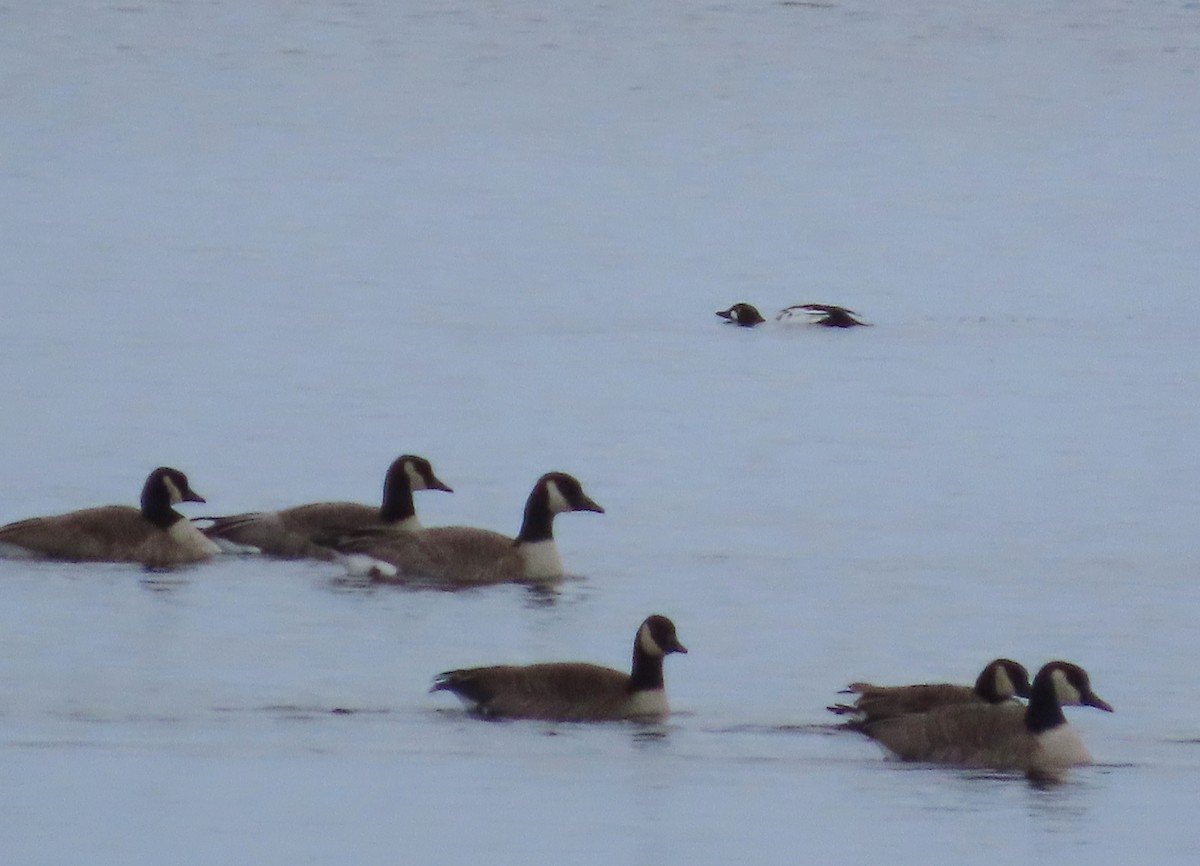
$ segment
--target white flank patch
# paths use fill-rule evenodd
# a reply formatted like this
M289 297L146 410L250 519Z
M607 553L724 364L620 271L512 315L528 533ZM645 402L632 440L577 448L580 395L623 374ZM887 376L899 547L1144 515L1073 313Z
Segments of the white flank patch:
M517 549L522 558L524 565L524 576L529 579L545 579L562 577L563 567L553 538L545 541L519 544Z
M340 559L349 576L356 577L377 577L392 578L398 574L398 568L391 564L364 554L340 554Z
M0 558L13 559L37 559L39 555L35 552L23 547L13 544L5 542L0 542Z
M452 690L449 690L462 704L467 710L472 711L479 709L481 705L480 703L464 695Z
M643 624L639 630L638 637L638 642L641 649L650 656L664 657L665 653L663 649L654 638L648 625Z
M631 717L641 717L654 716L661 717L669 715L669 707L664 689L655 689L634 692L629 699L627 715Z
M183 500L182 493L169 475L162 475L161 480L168 491L171 504L180 504Z
M562 493L556 481L550 480L546 485L548 496L548 506L551 512L555 514L566 512L572 510L572 507Z
M220 549L221 553L231 555L261 555L261 549L252 545L241 544L222 538L211 539Z
M1037 735L1041 752L1038 763L1048 768L1087 765L1093 763L1093 758L1077 733L1069 724L1063 724Z
M206 536L188 520L176 520L168 529L168 534L181 548L203 555L213 555L225 552L221 546ZM174 493L178 491L176 487L168 482Z

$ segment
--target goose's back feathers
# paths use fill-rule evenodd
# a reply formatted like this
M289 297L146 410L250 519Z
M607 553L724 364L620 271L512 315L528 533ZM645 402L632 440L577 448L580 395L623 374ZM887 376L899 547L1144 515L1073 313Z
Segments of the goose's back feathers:
M953 684L920 684L900 686L878 686L867 683L852 683L846 691L860 695L852 704L834 704L827 709L839 715L861 715L864 719L879 719L912 713L923 713L940 706L961 703L973 703L981 700L971 687Z
M525 581L524 562L513 538L489 530L470 527L434 527L417 534L385 534L378 531L360 532L343 538L336 546L343 554L360 554L393 566L397 571L393 578L400 582L412 580L470 585ZM379 574L380 579L389 580L391 576Z
M1028 697L1030 692L1028 672L1021 664L1010 659L998 658L988 663L978 677L973 687L946 683L893 686L882 686L861 682L851 683L845 692L859 694L853 704L839 703L826 708L835 714L855 717L846 722L851 728L860 728L865 722L912 713L924 713L941 706L965 703L1000 703L1012 701L1014 697Z
M454 491L435 476L430 461L416 455L406 454L395 459L385 474L381 506L375 507L349 502L319 502L273 511L252 512L206 519L205 534L229 550L239 552L251 548L267 555L283 558L310 558L328 560L337 557L331 546L344 536L362 532L378 532L384 535L417 532L422 528L415 514L412 492L422 490Z
M564 721L588 721L629 717L629 675L613 669L586 663L542 663L526 666L499 666L451 671L441 675L435 680L433 691L450 690L472 706L482 716Z
M1023 706L1015 704L993 706L978 702L944 706L928 712L888 717L864 723L864 732L902 760L942 763L971 768L990 768L1002 770L1028 769L1036 760L1037 742L1026 733Z
M390 526L380 520L378 509L362 504L347 502L329 502L304 505L276 511L255 512L212 518L204 533L219 544L254 548L264 554L282 558L308 558L330 560L336 554L329 546L321 543L323 539L333 540L344 535L366 529L388 530Z

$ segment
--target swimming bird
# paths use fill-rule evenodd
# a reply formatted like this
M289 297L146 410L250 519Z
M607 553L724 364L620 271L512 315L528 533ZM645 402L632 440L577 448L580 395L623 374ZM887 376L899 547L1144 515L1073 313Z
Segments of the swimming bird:
M567 473L551 472L539 477L528 497L520 530L515 539L490 530L458 526L429 528L418 534L383 534L373 530L352 533L336 541L334 547L344 555L349 572L386 580L430 582L454 586L463 586L512 582L543 582L561 578L564 571L553 537L554 515L571 511L605 512L602 507L585 494L579 481Z
M1043 666L1034 678L1027 707L1012 703L992 704L975 703L944 706L927 712L896 716L866 723L862 731L902 760L932 762L970 768L986 768L1008 771L1022 771L1033 776L1052 775L1068 767L1092 763L1092 757L1076 732L1067 724L1062 705L1087 705L1110 713L1113 708L1093 692L1085 669L1069 662L1053 661Z
M67 561L139 562L154 569L206 560L221 550L171 506L183 502L206 502L190 486L186 474L169 467L159 467L148 475L142 490L140 509L121 505L104 506L73 511L65 514L30 518L0 527L0 555L9 557L40 558Z
M1029 676L1024 666L1009 659L999 658L988 663L979 675L973 687L946 683L893 686L882 686L861 682L851 683L844 693L859 695L852 704L840 703L826 707L829 711L839 715L855 717L846 721L848 727L858 729L870 722L903 714L926 712L940 706L964 703L1000 704L1012 701L1014 697L1028 697L1030 692Z
M505 665L447 671L436 677L430 692L450 691L470 706L473 712L488 718L513 718L579 722L633 719L661 719L670 714L663 679L663 661L667 654L688 652L678 640L674 624L664 616L652 615L641 624L635 635L631 674L588 663L545 663L522 666Z
M796 311L803 311L813 316L811 324L828 327L847 328L857 326L867 326L871 325L856 318L859 314L841 306L813 303L807 303L786 307L777 314L776 319L780 320L792 317Z
M728 323L734 324L744 327L752 327L766 321L757 309L749 303L742 302L734 304L725 311L716 311L716 315L726 319Z
M402 455L392 462L385 476L381 506L377 507L348 502L319 502L273 511L262 511L212 518L196 518L211 521L202 531L228 551L243 552L247 547L270 556L288 558L334 559L337 553L323 543L358 530L376 530L382 533L410 533L420 531L422 526L415 513L413 491L424 490L454 491L435 476L429 460L413 455Z

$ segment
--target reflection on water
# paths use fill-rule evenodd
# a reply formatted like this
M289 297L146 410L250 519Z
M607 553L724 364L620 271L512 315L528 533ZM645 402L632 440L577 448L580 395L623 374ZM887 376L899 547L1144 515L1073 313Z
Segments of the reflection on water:
M326 584L333 592L350 594L371 595L381 592L420 593L434 592L455 595L472 595L505 589L513 584L493 584L472 586L454 585L415 578L408 580L377 580L368 576L338 575L327 580ZM560 599L562 594L559 586L543 584L521 584L525 592L525 606L531 609L553 607Z
M144 575L139 582L142 587L153 592L169 593L178 591L188 586L190 581L188 577L179 574L177 570L161 569L145 569Z
M4 521L64 500L98 501L118 465L176 453L249 508L343 489L345 468L414 448L492 489L553 461L599 479L612 517L565 539L587 576L555 587L392 585L344 575L338 566L231 557L170 572L0 562L0 747L9 786L0 818L6 863L79 862L98 850L125 863L204 863L238 850L257 862L454 863L482 856L498 863L1007 863L1038 832L1065 845L1095 845L1108 862L1195 862L1196 695L1163 660L1194 657L1196 497L1179 479L1195 477L1194 261L1197 118L1193 95L1200 20L1178 4L1061 2L861 4L827 15L821 3L471 3L355 1L331 28L331 2L145 4L141 15L65 0L67 15L6 3L0 76L16 83L0 139L16 170L1 174L8 293L0 317ZM942 674L1013 647L1036 657L1085 657L1146 696L1126 739L1097 724L1095 752L1144 762L1083 769L1053 781L895 762L823 712L830 684L870 665L880 677ZM695 656L667 672L675 714L667 725L483 722L427 696L430 675L461 659L576 654L621 667L637 620L657 609L677 617ZM792 304L801 282L855 292L877 325L860 339L802 329L738 333L719 328L703 295L751 289ZM1133 321L1124 307L1132 283L1158 294ZM436 503L431 524L457 522L459 503ZM499 494L475 523L514 516ZM1123 850L1131 813L1147 831ZM1155 312L1174 298L1170 328Z
M1040 830L1052 833L1074 833L1082 819L1086 818L1094 795L1098 789L1097 785L1083 780L1076 774L1066 773L1056 777L1050 776L1029 779L1028 813Z
M665 724L637 723L630 723L632 727L632 743L639 748L647 748L660 747L666 744L669 739L671 728Z

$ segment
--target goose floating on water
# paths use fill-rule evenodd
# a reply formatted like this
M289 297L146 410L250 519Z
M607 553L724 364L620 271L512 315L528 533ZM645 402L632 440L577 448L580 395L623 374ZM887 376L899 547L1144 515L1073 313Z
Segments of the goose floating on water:
M641 624L635 636L631 673L587 663L545 663L522 666L506 665L455 670L442 673L435 680L430 692L450 691L461 699L477 714L489 718L514 718L574 722L665 718L669 713L663 678L663 661L667 654L688 652L678 639L674 624L664 616L652 615Z
M1068 724L1062 709L1064 705L1086 705L1112 713L1112 707L1093 692L1087 672L1076 664L1056 660L1041 667L1032 684L1028 705L971 703L943 706L927 712L896 716L866 723L861 730L900 759L1006 771L1021 771L1033 776L1052 775L1069 767L1092 763L1092 757L1078 735Z
M553 521L557 514L574 511L603 513L604 509L587 495L576 478L564 472L550 472L538 479L527 499L520 531L515 538L485 529L458 526L429 528L418 534L385 534L375 531L353 533L335 541L334 546L344 557L349 572L383 580L428 583L449 587L459 587L510 582L537 583L560 579L564 573L553 535Z
M402 455L392 462L385 476L381 506L377 507L348 502L319 502L273 511L254 512L211 518L196 518L211 521L202 531L229 552L253 551L280 558L334 559L338 554L324 543L347 534L363 530L377 531L383 534L419 532L422 526L415 513L412 492L422 490L454 491L436 476L429 461L414 455Z
M1010 659L1000 658L989 662L981 672L973 686L939 683L893 686L882 686L861 682L851 683L843 693L859 695L852 703L837 703L826 708L835 714L850 717L846 723L848 727L859 729L871 722L904 714L926 712L941 706L966 703L1001 704L1012 701L1016 697L1029 697L1030 685L1028 673L1024 666Z
M183 502L206 502L201 496L191 489L186 474L170 467L159 467L148 475L142 490L140 509L122 505L103 506L73 511L65 514L30 518L0 527L0 555L8 557L35 558L80 562L138 562L155 569L203 561L220 552L220 548L171 506Z

